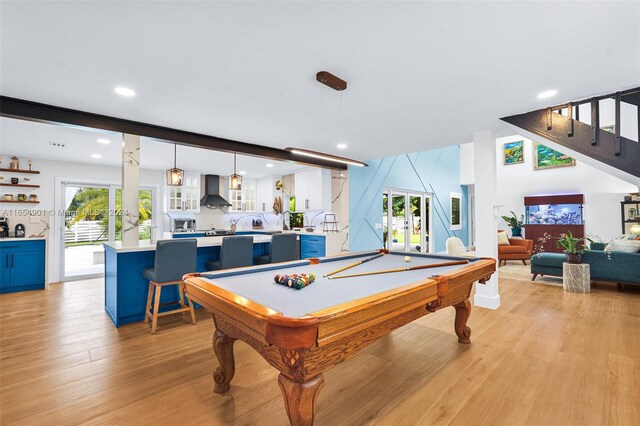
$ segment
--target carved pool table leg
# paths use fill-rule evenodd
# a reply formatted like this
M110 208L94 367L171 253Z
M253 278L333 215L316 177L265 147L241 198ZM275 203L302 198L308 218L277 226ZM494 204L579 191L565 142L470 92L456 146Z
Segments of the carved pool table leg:
M471 330L466 324L470 315L471 311L471 306L470 301L467 299L454 305L456 312L454 329L458 337L459 343L468 344L470 343Z
M219 393L226 393L230 388L230 383L235 373L235 363L233 351L233 345L236 339L231 338L219 330L216 329L213 338L213 345L214 351L219 361L219 365L213 373L214 383L214 392Z
M281 373L278 380L285 404L285 408L289 418L290 424L294 426L309 426L313 425L316 398L324 384L324 377L322 373L305 382L301 383L295 382L288 377Z

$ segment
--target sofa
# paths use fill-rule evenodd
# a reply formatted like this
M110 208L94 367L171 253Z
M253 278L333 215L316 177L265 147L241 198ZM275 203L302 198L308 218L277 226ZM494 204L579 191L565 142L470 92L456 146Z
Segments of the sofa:
M583 254L583 263L590 264L590 273L592 281L598 281L615 282L621 284L631 284L640 285L640 253L630 253L615 251L609 253L602 250L593 249L592 244L592 250L588 251ZM561 253L543 253L534 254L531 258L531 264L532 282L539 275L543 276L546 275L562 277L563 273L563 267L562 265L565 261L565 255Z

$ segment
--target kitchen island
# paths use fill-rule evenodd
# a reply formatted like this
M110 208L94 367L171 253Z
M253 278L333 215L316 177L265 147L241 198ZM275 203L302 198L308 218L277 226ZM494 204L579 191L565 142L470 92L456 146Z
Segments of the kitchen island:
M126 323L142 321L144 316L149 282L141 275L144 268L154 267L155 246L146 241L141 241L139 247L122 247L121 242L111 243L104 243L105 255L105 309L116 327ZM198 244L196 272L202 272L206 271L205 263L210 260L217 260L220 256L220 248L223 237L196 238ZM268 253L271 235L254 235L254 257ZM161 303L176 301L178 297L176 286L169 286L162 293ZM166 306L166 310L172 306Z

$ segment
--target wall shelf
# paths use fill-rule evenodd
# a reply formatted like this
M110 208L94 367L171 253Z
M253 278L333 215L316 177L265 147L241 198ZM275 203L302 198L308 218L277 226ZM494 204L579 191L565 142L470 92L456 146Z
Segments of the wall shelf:
M4 183L0 183L0 187L7 187L26 188L40 188L40 185L30 184L16 184Z
M0 200L0 203L8 203L27 204L37 204L40 202L38 201L27 201L9 200Z
M33 174L40 174L40 171L29 170L17 169L4 168L0 168L0 172L14 173Z

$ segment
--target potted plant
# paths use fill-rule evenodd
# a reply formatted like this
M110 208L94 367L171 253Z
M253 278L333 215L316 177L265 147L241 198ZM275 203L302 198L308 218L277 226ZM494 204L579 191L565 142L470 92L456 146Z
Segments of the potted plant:
M593 241L589 238L584 237L582 238L575 238L569 230L566 234L561 234L561 237L557 239L556 244L557 248L563 248L568 263L582 263L582 254L590 249L585 245L588 240L591 244Z
M512 233L512 237L522 237L522 229L524 226L524 222L523 224L524 217L522 214L519 220L516 215L512 210L510 212L512 216L501 216L504 221L508 223L511 229Z

